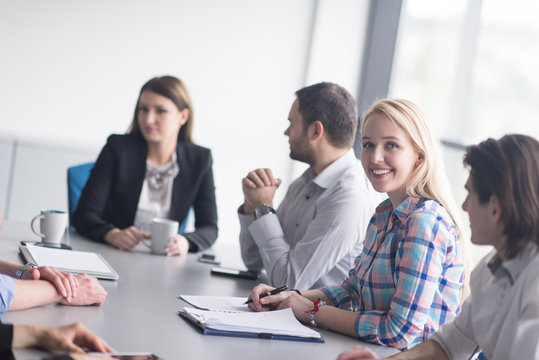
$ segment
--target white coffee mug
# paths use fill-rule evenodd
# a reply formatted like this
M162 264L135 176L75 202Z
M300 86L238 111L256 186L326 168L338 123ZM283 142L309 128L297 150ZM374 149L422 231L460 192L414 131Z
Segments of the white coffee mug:
M34 217L31 222L31 228L34 233L41 237L43 243L55 245L60 245L67 228L68 222L68 215L66 212L57 210L42 210L40 214ZM40 219L40 231L38 232L34 229L34 224L37 219Z
M157 254L166 254L165 248L169 245L169 239L174 236L178 233L179 226L178 222L170 219L154 218L151 223L150 236L150 245L143 240L143 244L144 244L151 249L152 253Z

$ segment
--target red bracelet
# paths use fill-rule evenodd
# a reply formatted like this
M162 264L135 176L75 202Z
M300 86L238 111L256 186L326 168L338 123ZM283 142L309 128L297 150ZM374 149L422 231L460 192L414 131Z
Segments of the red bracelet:
M316 312L318 312L321 306L327 305L327 303L319 298L313 302L313 307L311 310L305 311L303 312L309 314L309 320L310 324L316 327L318 325L317 324L314 318Z

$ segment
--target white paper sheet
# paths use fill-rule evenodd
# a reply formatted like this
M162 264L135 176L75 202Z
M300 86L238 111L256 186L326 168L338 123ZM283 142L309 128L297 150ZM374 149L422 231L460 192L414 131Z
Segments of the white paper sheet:
M245 297L231 297L209 296L181 295L180 298L194 307L204 310L217 310L247 312L252 312L248 308L248 306L242 304L248 299Z
M207 327L218 330L227 331L233 331L259 333L267 333L275 335L284 335L304 337L319 338L321 334L301 324L295 317L290 308L280 310L264 312L241 312L219 311L209 311L185 307L184 311L193 318L197 319L200 323Z
M110 273L111 271L96 253L90 252L86 252L49 248L40 246L36 246L31 244L27 244L27 248L38 266L51 266L56 268L81 272L91 272Z

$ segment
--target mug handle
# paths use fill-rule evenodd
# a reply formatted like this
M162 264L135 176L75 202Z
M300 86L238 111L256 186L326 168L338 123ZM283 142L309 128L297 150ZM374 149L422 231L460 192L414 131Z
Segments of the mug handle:
M141 242L143 244L148 248L151 249L151 236L150 239L142 239Z
M44 236L43 234L36 232L36 230L34 228L34 224L37 219L40 219L44 217L42 214L40 214L36 216L31 220L31 229L33 232L35 234L41 238L45 237Z

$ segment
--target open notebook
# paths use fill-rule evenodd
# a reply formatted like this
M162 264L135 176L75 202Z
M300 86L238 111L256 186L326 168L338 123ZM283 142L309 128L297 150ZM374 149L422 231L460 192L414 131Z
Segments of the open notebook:
M59 270L76 274L83 273L102 279L114 280L118 280L119 276L116 272L106 261L101 255L93 252L87 252L61 249L38 246L31 244L19 245L20 252L27 262L33 263L39 266L52 266Z
M187 296L183 294L180 298L196 306L213 309L212 310L198 309L186 307L177 314L198 326L204 334L209 335L262 338L271 339L318 342L324 342L323 336L316 331L301 324L295 317L290 308L286 309L266 312L251 312L246 305L240 305L239 301L244 302L246 298L220 297L215 297L211 300L207 297ZM223 308L218 310L220 301Z

